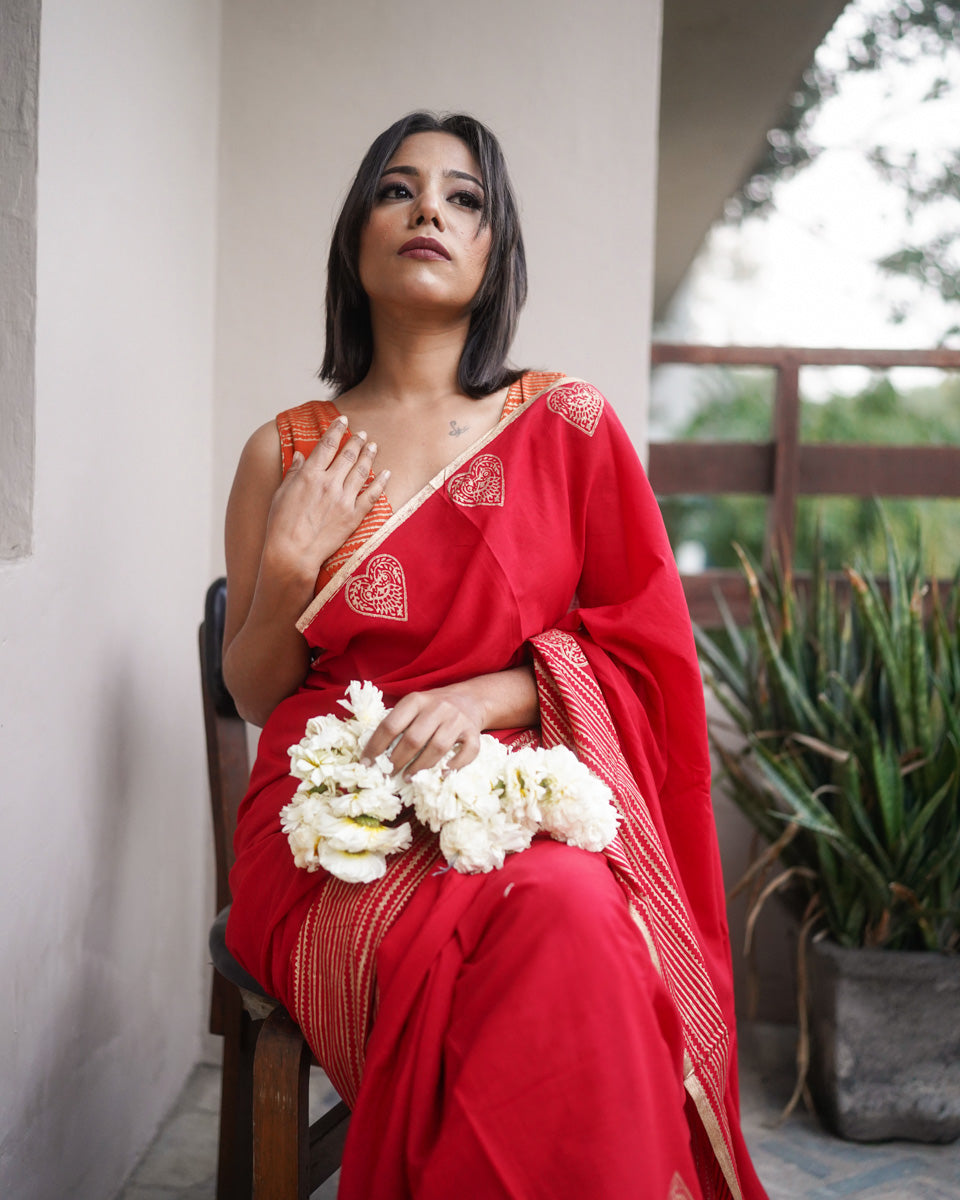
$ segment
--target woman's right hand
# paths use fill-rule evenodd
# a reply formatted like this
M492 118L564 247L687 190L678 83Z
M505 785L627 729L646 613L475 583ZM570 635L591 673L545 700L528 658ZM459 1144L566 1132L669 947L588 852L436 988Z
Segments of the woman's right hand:
M340 448L345 426L342 419L330 425L306 460L299 454L283 479L277 425L265 424L251 436L242 453L227 508L226 527L227 599L223 664L224 678L242 716L261 726L278 702L302 684L309 665L309 647L294 623L311 600L319 568L363 520L381 494L390 473L381 471L365 488L377 450L360 434L354 435Z
M323 562L340 547L370 511L384 488L390 472L380 472L365 489L377 452L376 444L367 442L365 432L357 432L340 448L347 421L341 415L330 425L306 459L297 450L290 467L273 496L268 513L260 571L278 571L285 578L301 576L313 586Z

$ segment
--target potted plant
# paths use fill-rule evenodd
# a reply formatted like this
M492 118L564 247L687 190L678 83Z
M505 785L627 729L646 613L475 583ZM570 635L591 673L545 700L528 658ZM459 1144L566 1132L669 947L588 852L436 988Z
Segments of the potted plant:
M810 1080L815 1107L828 1128L855 1141L905 1137L932 1142L960 1137L960 574L947 590L922 579L919 537L912 562L905 566L886 520L886 580L868 569L845 568L843 576L830 578L818 543L810 577L801 583L788 567L762 571L738 548L751 599L751 625L740 631L723 606L723 632L695 631L706 679L740 736L735 747L716 720L710 730L733 800L769 845L750 869L755 898L789 891L801 922L798 976L801 988L798 1098L805 1079L809 1032Z

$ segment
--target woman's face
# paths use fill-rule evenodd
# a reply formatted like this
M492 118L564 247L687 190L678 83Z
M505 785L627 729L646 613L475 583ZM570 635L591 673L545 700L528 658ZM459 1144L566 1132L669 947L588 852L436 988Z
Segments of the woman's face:
M480 229L484 190L479 167L467 145L451 134L430 132L411 135L401 143L381 177L374 205L361 235L359 261L360 282L373 305L401 305L406 313L415 308L444 310L459 317L465 315L484 277L492 238L490 224Z

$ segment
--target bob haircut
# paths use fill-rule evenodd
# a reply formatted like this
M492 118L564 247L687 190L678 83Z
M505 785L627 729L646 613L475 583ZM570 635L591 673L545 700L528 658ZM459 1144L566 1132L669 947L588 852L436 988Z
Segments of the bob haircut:
M492 132L475 119L462 113L442 116L422 111L406 115L378 136L365 155L343 205L334 230L328 264L325 353L319 375L339 396L363 380L372 363L373 343L368 299L359 279L360 237L374 204L382 175L401 143L410 135L427 132L451 133L465 143L479 163L484 189L481 228L490 225L493 237L484 277L472 304L468 334L458 367L458 382L463 393L473 398L483 397L514 381L523 372L507 367L506 360L527 290L526 260L518 212L501 147Z

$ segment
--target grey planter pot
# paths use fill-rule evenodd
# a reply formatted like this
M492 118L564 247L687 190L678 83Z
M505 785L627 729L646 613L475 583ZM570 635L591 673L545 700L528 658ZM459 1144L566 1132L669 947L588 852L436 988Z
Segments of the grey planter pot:
M874 1141L898 1138L929 1142L948 1142L960 1137L960 957L936 954L844 948L826 940L811 946L810 997L812 1050L810 1084L818 1114L829 1130L851 1141Z

